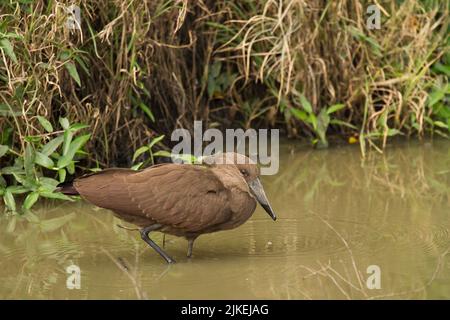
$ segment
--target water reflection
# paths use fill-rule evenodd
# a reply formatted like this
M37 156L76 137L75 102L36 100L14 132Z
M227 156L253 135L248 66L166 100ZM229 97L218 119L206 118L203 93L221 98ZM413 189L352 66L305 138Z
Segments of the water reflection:
M55 298L60 299L81 298L136 299L211 298L297 299L336 298L340 299L391 298L450 298L450 272L448 252L450 245L450 222L448 214L450 206L450 145L446 140L423 144L399 144L386 150L384 155L372 153L363 162L358 149L350 146L321 151L315 151L287 144L282 147L282 157L279 175L264 178L265 189L280 219L273 223L260 207L252 219L239 229L200 237L196 243L193 260L184 257L187 244L185 240L172 237L167 237L166 248L180 263L169 266L140 240L138 233L117 227L118 222L108 211L80 202L73 204L46 203L29 215L22 217L0 215L0 298ZM81 270L81 289L68 290L66 266L77 264ZM381 289L370 290L366 284L368 278L367 267L378 265L381 271ZM162 243L162 235L155 234L156 241Z

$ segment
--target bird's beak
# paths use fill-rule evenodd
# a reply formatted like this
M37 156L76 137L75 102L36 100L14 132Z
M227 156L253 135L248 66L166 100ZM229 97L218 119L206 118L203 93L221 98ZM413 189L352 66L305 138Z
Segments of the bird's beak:
M258 177L252 181L248 183L249 186L253 194L256 198L259 203L265 210L274 221L276 220L276 215L268 201L262 185Z

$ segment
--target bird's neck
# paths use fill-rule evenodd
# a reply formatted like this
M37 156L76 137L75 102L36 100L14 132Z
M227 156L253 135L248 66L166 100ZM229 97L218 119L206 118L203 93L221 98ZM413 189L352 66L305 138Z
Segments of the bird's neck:
M230 189L238 189L244 192L249 192L249 188L248 185L235 166L231 165L219 165L212 168L212 170L223 184L225 188Z

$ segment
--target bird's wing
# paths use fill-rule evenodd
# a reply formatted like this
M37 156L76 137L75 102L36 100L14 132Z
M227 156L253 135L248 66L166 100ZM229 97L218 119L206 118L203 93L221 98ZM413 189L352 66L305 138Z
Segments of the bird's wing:
M125 186L127 177L136 173L136 171L130 169L116 168L112 168L101 171L97 173L89 174L76 179L73 183L73 185L78 193L85 199L97 206L126 214L129 214L139 209L132 204Z
M225 221L231 217L231 211L229 205L229 193L220 180L209 168L202 166L173 164L160 167L148 169L126 178L126 185L130 199L141 211L147 217L161 224L191 231L197 231Z
M191 231L197 231L225 221L232 215L229 203L229 193L220 180L209 168L201 166L176 164L165 164L160 166L155 166L139 172L123 169L115 169L105 170L100 173L81 178L75 181L74 185L81 196L96 205L120 213L147 218L161 224Z

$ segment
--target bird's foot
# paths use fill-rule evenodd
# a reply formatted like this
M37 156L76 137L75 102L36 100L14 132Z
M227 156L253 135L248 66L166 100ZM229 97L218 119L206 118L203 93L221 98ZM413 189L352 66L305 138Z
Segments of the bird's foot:
M190 258L192 257L193 250L193 246L195 239L196 238L190 238L192 239L188 239L188 246L187 257Z
M165 259L167 263L172 264L176 262L172 257L171 257L162 249L152 240L150 239L148 235L151 231L155 231L161 227L161 225L157 224L147 227L144 228L140 230L141 236L142 239L159 254Z

